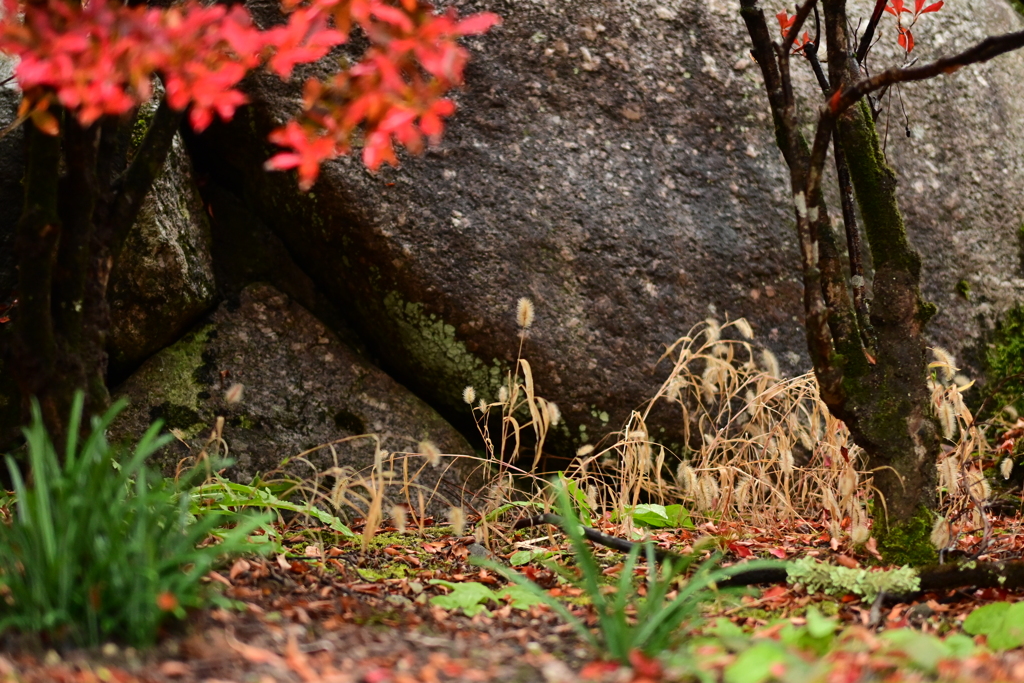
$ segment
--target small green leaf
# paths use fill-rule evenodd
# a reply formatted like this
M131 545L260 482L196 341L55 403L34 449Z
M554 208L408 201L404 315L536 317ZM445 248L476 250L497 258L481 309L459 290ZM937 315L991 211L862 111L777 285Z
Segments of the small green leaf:
M949 652L948 658L962 659L973 656L978 648L973 639L966 635L957 633L946 637L945 643Z
M964 620L963 628L966 633L973 635L987 635L996 631L1002 626L1004 616L1010 607L1010 603L1000 602L983 606L976 609Z
M675 528L681 528L694 529L695 526L690 517L688 509L678 504L666 506L665 511L670 523L670 527Z
M490 615L484 603L492 601L497 602L497 596L490 588L477 582L456 583L434 579L429 583L448 587L452 592L447 595L434 596L430 600L430 604L449 610L462 609L465 615L471 617L481 612Z
M558 472L559 479L571 497L574 506L579 515L579 521L586 526L592 526L592 510L590 505L586 498L586 494L576 481L565 476L563 472Z
M726 668L724 675L725 683L763 683L775 677L773 671L777 665L785 664L787 658L784 648L778 643L771 641L761 641L741 654L737 658L735 662Z
M1013 603L999 602L980 607L973 611L964 622L963 628L965 632L974 635L986 635L989 647L995 650L1003 650L1010 649L1024 645L1024 603Z
M812 606L808 610L806 614L806 627L809 634L815 638L823 638L832 635L838 627L837 620L825 617L818 609Z
M947 658L949 654L949 649L943 641L936 636L905 628L901 628L884 632L880 638L889 642L893 648L903 652L916 667L932 672L940 660Z
M513 584L501 589L495 590L494 594L500 598L505 597L509 598L509 604L516 609L526 610L536 605L544 605L546 601L527 588Z
M667 527L671 524L664 505L654 504L640 504L635 507L632 512L632 518L635 523L647 526L661 528Z
M552 551L542 550L518 550L509 559L509 563L513 566L520 566L538 560L547 559L553 555Z

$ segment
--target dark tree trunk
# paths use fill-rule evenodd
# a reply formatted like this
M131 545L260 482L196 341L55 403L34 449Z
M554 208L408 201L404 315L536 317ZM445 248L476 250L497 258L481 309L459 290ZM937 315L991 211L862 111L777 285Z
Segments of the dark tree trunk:
M832 118L825 106L811 149L801 133L789 72L790 44L775 46L756 0L742 0L742 9L773 112L777 139L790 169L804 272L806 325L810 351L821 394L830 411L847 425L855 442L865 450L875 486L874 534L889 561L921 565L933 561L936 553L929 540L936 497L936 460L940 448L939 431L927 382L927 363L923 329L935 309L923 300L920 290L920 257L909 244L896 199L896 180L881 151L871 112L863 101ZM820 0L825 18L829 72L827 78L816 61L817 46L806 52L827 98L858 81L858 67L851 48L844 0ZM851 272L852 298L835 233L819 188L828 144L839 147L836 155ZM848 197L855 194L874 267L870 313L865 298L856 216ZM797 15L807 18L814 2L804 2Z
M107 367L106 340L109 323L106 289L112 264L129 234L145 197L162 168L182 116L161 103L131 163L124 169L124 154L119 145L123 126L132 126L132 120L104 119L89 127L82 127L71 116L63 118L60 135L49 136L28 124L25 201L16 240L20 303L17 309L7 365L18 384L26 408L32 398L38 400L46 424L57 445L66 440L65 426L76 391L84 391L86 415L101 413L110 402L105 380Z

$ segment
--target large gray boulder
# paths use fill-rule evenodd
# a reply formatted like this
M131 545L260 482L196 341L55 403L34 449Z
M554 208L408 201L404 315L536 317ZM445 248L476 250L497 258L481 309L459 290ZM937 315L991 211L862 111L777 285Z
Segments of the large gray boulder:
M471 0L457 4L461 13L488 9L502 15L505 25L467 43L473 53L457 112L440 147L373 175L352 157L329 163L310 194L299 193L293 175L259 170L272 151L265 135L298 109L299 88L265 77L252 82L255 99L266 102L211 130L196 147L212 176L271 226L298 262L345 313L387 370L452 418L465 413L459 394L468 383L490 398L519 349L513 303L524 295L535 301L538 316L525 347L541 393L559 404L566 419L560 435L573 441L615 427L656 390L666 369L656 362L666 346L706 317L748 317L760 340L774 349L787 373L807 370L800 287L787 175L773 141L759 70L751 63L737 2L678 0ZM902 89L917 135L889 134L888 150L905 176L900 188L913 240L924 252L926 293L942 309L930 327L934 340L958 353L975 343L987 325L1021 294L1017 231L1024 213L1024 119L1018 85L1024 77L1024 55L1010 54L942 81ZM1021 27L1021 19L1001 0L982 0L927 16L918 40L951 51L985 35ZM255 0L249 5L261 22L272 21L272 2ZM957 294L960 279L971 284L971 301ZM671 442L674 422L662 421Z
M261 474L266 479L282 472L308 480L337 466L369 475L377 446L389 453L423 453L419 443L430 440L442 454L473 455L464 438L429 406L357 354L307 310L270 285L256 283L245 288L236 299L226 301L184 338L148 359L115 393L130 399L130 405L115 424L117 435L140 435L154 419L162 419L178 438L157 457L165 471L172 474L182 459L200 454L219 415L226 417L223 435L235 464L229 476L244 483ZM465 492L480 491L479 466L475 459L445 457L434 467L418 454L384 466L395 471L396 490L411 479L411 499L415 506L420 491L434 514L446 510L448 505L461 503ZM231 403L225 394L235 383L243 386L241 402Z

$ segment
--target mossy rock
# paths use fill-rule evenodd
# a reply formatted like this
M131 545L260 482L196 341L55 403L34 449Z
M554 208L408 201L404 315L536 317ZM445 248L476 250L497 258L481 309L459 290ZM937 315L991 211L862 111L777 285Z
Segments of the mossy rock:
M1011 406L1020 414L1024 414L1024 304L1014 308L1007 312L1000 322L987 349L986 360L987 383L993 390L989 404L989 413L996 413L1006 406Z
M269 285L255 284L243 290L237 300L225 303L188 335L144 363L114 394L129 397L132 403L115 425L115 437L129 439L140 434L154 419L162 419L178 438L157 459L166 472L173 473L180 461L201 453L219 416L224 418L223 438L235 463L228 476L245 484L258 475L268 479L281 474L308 480L335 467L368 475L379 443L385 469L394 470L393 489L396 496L409 481L409 498L396 497L391 503L410 501L416 507L421 493L429 514L439 515L482 490L478 460L467 458L473 452L466 440L425 403L345 345L308 311ZM431 440L443 454L454 454L435 468L418 455L404 457L403 452L416 453L420 441ZM229 404L225 391L238 382L244 387L241 402ZM333 475L322 481L329 487L335 483Z

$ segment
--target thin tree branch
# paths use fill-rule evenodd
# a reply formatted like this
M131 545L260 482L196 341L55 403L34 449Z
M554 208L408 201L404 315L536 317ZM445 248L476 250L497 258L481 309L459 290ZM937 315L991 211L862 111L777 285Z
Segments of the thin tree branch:
M781 49L787 54L791 53L794 44L804 23L812 10L817 3L817 0L806 0L803 5L799 6L793 22L786 35Z
M858 64L863 62L871 45L875 30L880 19L883 13L888 0L876 0L872 15L859 44L856 54L856 59Z
M833 365L834 345L829 326L829 313L823 294L819 255L818 234L820 226L829 220L820 192L810 194L806 193L809 156L806 142L797 126L789 76L789 51L780 49L772 40L763 11L757 5L756 0L741 0L741 12L751 38L754 56L761 68L769 98L778 144L789 167L803 272L805 323L809 350L825 402L842 401L841 370ZM793 27L799 28L813 6L812 0L808 0L801 8ZM794 34L791 26L790 37Z
M858 228L852 183L849 170L839 137L838 130L833 130L832 145L840 194L840 198L848 252L854 308L862 342L865 347L872 347L870 319L865 294L865 282L859 230ZM817 42L805 46L804 53L809 62L823 93L827 97L832 89L817 57Z
M866 297L866 289L861 242L856 213L853 186L845 155L839 137L838 130L833 130L833 148L845 231L850 269L853 303L864 346L871 349L874 345L868 305Z
M831 116L836 117L867 94L897 83L926 80L944 74L951 74L968 65L984 62L1006 53L1024 47L1024 30L999 36L989 37L972 47L958 54L941 58L924 66L905 68L893 67L856 83L833 95L828 108Z

